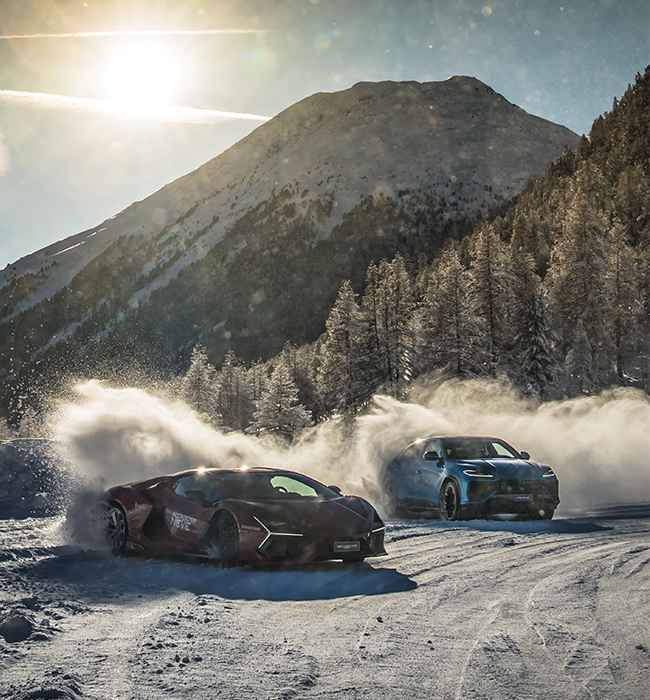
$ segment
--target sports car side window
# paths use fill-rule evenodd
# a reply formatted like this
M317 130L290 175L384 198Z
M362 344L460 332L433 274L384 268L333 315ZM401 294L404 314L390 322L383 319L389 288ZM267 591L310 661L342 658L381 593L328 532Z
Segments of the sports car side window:
M270 482L273 488L281 493L293 494L305 497L317 497L318 495L315 489L308 484L296 479L283 475L272 476Z
M194 476L181 477L177 482L175 489L175 493L177 496L186 497L188 491L193 491L197 490L196 479Z
M176 495L194 500L202 500L210 502L215 501L222 497L221 480L213 477L191 475L178 480L175 489Z

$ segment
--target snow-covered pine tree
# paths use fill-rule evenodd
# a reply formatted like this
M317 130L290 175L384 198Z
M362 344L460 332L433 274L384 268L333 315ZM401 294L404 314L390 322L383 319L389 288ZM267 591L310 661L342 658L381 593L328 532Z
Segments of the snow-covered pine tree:
M252 419L254 408L252 397L253 390L249 383L248 371L239 362L234 352L230 351L226 355L221 368L217 374L215 383L216 387L216 408L223 425L239 430L246 428Z
M313 418L317 418L321 409L321 401L317 383L317 367L319 359L317 355L315 345L296 346L289 342L283 347L282 356L290 371L291 376L297 387L299 400L307 409Z
M441 362L456 376L465 376L477 373L483 363L477 321L472 311L469 273L465 270L455 247L449 246L443 251L433 272L438 278L438 301L440 309L440 334L437 341Z
M426 278L422 279L420 283L423 289L422 299L414 313L414 366L417 374L424 374L444 365L441 352L440 339L442 335L442 311L439 301L439 276L432 267L426 270Z
M412 281L404 259L399 255L390 265L389 289L388 300L391 311L389 317L391 321L390 330L391 348L394 356L393 367L393 385L395 395L402 395L408 384L412 381L414 372L414 330L413 326L414 292Z
M340 285L336 299L330 311L326 324L326 330L320 347L321 359L318 376L318 383L326 411L351 412L358 405L360 396L364 394L358 386L361 375L359 364L359 306L350 282L346 280Z
M520 249L527 255L531 256L534 264L534 269L537 270L544 261L547 253L543 244L541 247L536 233L534 224L531 220L531 213L518 210L515 215L512 222L511 249L514 246Z
M269 380L269 369L266 363L258 361L250 366L247 371L247 382L251 390L251 399L254 405L261 399Z
M522 308L524 315L525 322L522 335L518 340L517 345L519 352L517 371L519 382L525 393L541 400L547 400L549 391L557 378L559 369L556 355L554 338L548 324L544 300L541 292L537 291L526 299L527 307Z
M567 354L565 362L565 371L567 376L566 387L570 395L590 394L596 386L593 356L593 349L588 336L584 322L580 318L577 323L570 350Z
M381 341L379 321L382 295L382 288L379 278L379 268L375 263L371 263L367 270L366 285L359 307L358 320L358 357L357 378L359 390L358 397L358 403L362 405L368 402L376 391L386 380L385 363L381 353Z
M280 358L270 377L267 387L257 405L254 417L254 425L259 432L278 434L289 441L302 429L310 423L311 417L307 409L298 400L298 389L283 358Z
M554 325L558 332L561 354L566 358L577 342L581 346L575 350L579 354L584 354L585 348L584 338L576 337L579 322L584 332L590 348L592 379L600 385L606 385L612 379L613 349L610 330L605 323L607 298L605 280L607 272L607 242L605 214L601 206L599 188L592 184L599 181L600 175L591 167L585 166L571 183L571 200L564 219L564 231L552 250L549 272L546 280L549 296L549 304Z
M216 403L215 369L209 362L205 348L197 344L193 349L190 365L187 372L183 378L181 386L182 396L186 403L211 421L218 421L218 416Z
M543 400L548 397L549 389L559 376L556 342L549 324L545 301L542 292L540 279L535 271L536 263L528 248L527 240L522 234L522 227L514 228L509 248L510 312L508 321L510 337L512 341L509 357L509 372L514 381L525 393Z
M487 374L495 375L499 367L505 363L505 351L512 334L508 324L509 292L506 274L505 255L504 245L496 233L492 225L486 223L478 232L474 239L470 254L470 268L472 313L478 325L484 357L484 370Z
M638 245L643 234L644 228L647 224L647 217L646 210L650 201L650 183L641 164L628 165L619 175L616 185L614 206L617 218L625 228L627 235L627 241L633 245Z
M637 334L636 350L642 385L646 392L650 394L650 245L645 245L638 251L636 264L639 296L636 311L637 316L636 320ZM650 237L650 230L647 235Z
M606 323L613 345L616 376L620 383L624 383L625 362L634 353L637 334L636 322L638 317L637 308L639 301L639 290L637 282L637 273L634 248L629 244L626 228L617 220L609 230L607 252L607 265L605 281L606 293Z
M395 396L402 395L405 387L412 379L414 343L412 319L413 300L412 283L403 258L398 257L391 261L369 266L366 289L361 302L359 315L360 357L360 368L366 401L377 387ZM370 395L365 391L372 388Z

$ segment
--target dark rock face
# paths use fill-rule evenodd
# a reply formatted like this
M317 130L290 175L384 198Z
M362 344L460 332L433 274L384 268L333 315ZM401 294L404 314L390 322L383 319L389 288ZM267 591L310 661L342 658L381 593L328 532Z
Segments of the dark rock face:
M21 518L51 515L62 509L70 478L65 464L55 452L53 444L46 440L29 440L25 439L8 441L0 443L0 518Z

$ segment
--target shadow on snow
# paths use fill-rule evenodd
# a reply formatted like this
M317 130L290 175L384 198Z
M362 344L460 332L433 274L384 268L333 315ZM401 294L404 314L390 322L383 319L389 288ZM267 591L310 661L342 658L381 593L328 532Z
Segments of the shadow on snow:
M179 561L142 559L137 557L119 559L91 553L70 552L67 547L60 554L26 566L23 573L32 579L40 579L73 587L75 595L90 599L113 598L117 595L159 595L164 592L187 591L197 595L210 594L230 599L288 601L333 599L343 597L404 592L418 587L412 579L394 569L366 564L346 565L336 562L297 566L265 568L251 567L219 568L216 564Z

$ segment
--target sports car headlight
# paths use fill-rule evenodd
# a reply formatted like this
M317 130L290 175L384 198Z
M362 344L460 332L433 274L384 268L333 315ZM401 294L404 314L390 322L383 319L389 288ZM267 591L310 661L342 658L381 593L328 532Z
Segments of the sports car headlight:
M495 478L494 474L483 472L478 471L473 469L467 469L463 470L464 475L474 478L482 478L491 479Z
M556 475L552 469L548 468L549 469L542 474L542 478L557 478Z

